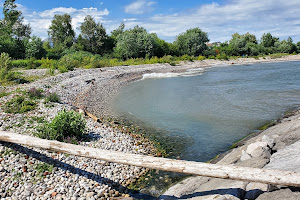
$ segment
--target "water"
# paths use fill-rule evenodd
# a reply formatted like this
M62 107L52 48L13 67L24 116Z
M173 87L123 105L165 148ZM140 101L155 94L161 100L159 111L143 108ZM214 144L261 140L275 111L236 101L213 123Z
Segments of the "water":
M145 79L131 84L120 91L113 103L115 111L126 116L138 119L149 126L157 127L160 131L160 134L168 135L170 139L177 138L177 142L181 140L185 144L180 153L181 159L197 161L206 161L225 151L236 141L255 131L260 126L273 119L280 117L285 111L300 106L300 62L282 62L278 63L257 64L237 66L215 67L208 69L203 72L200 70L196 76L195 73L174 74L174 78L169 73L165 79L160 73L156 79L151 75L147 75Z

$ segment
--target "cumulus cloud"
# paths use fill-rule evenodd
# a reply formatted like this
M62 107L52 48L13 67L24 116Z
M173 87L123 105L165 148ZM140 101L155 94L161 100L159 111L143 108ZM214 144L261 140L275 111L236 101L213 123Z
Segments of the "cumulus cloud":
M29 12L26 8L21 5L18 5L18 8L22 11L24 18L24 22L26 23L30 23L34 35L37 35L43 38L47 38L48 37L47 32L53 18L56 14L63 14L67 13L71 15L72 19L72 25L74 29L78 31L78 29L81 23L84 22L84 18L88 15L89 15L93 16L96 21L99 21L104 22L103 17L109 15L109 11L106 9L102 10L98 10L97 8L90 7L92 8L83 8L81 9L61 7L51 9L40 12Z
M152 1L142 0L138 0L126 6L125 7L125 13L132 14L142 14L152 12L154 10L152 6L157 2Z
M130 27L132 27L139 24L147 28L148 31L157 33L161 37L170 41L174 40L175 36L190 28L199 27L208 33L211 41L225 41L230 39L233 33L237 32L242 34L248 32L255 34L259 39L263 33L270 32L274 35L282 39L292 35L294 41L300 41L300 0L266 0L262 1L258 0L229 0L222 4L213 3L202 5L194 9L168 15L156 15L146 20L125 23Z

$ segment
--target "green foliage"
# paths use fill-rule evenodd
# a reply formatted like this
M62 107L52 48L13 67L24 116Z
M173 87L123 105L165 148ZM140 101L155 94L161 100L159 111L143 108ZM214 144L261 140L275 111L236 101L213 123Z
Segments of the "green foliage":
M27 99L23 96L16 96L16 97L9 101L5 103L4 107L4 111L7 113L15 113L13 114L20 113L24 113L35 109L36 107L36 103L33 101L25 100Z
M98 22L99 23L96 23L93 17L89 15L87 15L84 20L85 21L81 24L80 28L83 40L85 40L84 45L83 43L84 47L85 50L93 53L102 54L104 53L104 43L108 36L107 37L106 31L102 24Z
M58 113L55 117L50 123L46 123L42 126L37 129L36 137L37 136L45 139L62 141L66 138L71 137L76 137L78 140L82 138L84 133L86 129L86 125L84 120L80 114L75 112L76 111L70 111L62 110L62 111Z
M198 28L193 28L195 29L190 29L183 33L178 36L177 37L175 43L178 47L180 54L182 55L186 54L192 56L199 56L207 47L205 43L209 41L207 34L207 33Z
M11 66L11 59L9 55L9 54L3 52L2 54L1 52L0 59L0 67L1 69L5 69L10 70Z
M72 57L71 55L66 55L62 57L59 62L59 65L63 67L61 68L68 70L66 71L71 71L75 69L75 68L80 66L80 62Z
M34 36L30 39L25 40L25 52L26 58L33 58L40 59L46 55L46 51L43 47L43 43L41 39L41 38Z
M268 34L263 34L262 39L261 37L261 42L262 46L267 47L274 47L275 43L280 40L279 39L279 38L274 37L270 34L272 33L266 33Z
M53 19L49 28L49 32L48 33L51 37L54 43L54 47L59 47L68 48L72 46L75 35L75 33L72 27L71 22L72 20L70 15L69 14L65 14L63 15L55 15Z
M43 92L43 90L42 89L38 89L34 87L32 88L27 91L27 96L28 94L29 98L34 99L39 99L43 97L44 97Z
M46 172L52 172L52 171L54 167L53 165L50 165L46 163L38 163L35 168L36 170L39 174L40 175L42 175Z
M45 103L52 102L54 102L59 103L60 101L60 97L55 93L48 93L47 95L46 93Z
M155 49L157 47L155 35L147 33L146 29L142 27L136 26L132 29L130 29L125 31L117 37L117 42L116 46L114 50L115 56L118 58L124 59L133 58L144 58L147 56L145 55L150 56L150 57L154 55Z
M1 91L0 94L0 98L4 97L5 96L9 95L10 94L4 91Z
M14 80L16 75L15 73L11 71L11 59L8 54L3 52L2 54L1 52L0 59L0 80L3 81L9 81Z

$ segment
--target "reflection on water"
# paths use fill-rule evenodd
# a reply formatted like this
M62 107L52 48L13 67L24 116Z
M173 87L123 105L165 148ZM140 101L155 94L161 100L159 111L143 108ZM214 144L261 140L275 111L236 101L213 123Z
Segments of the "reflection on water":
M300 62L284 62L280 63L256 64L244 66L216 67L208 69L200 75L192 76L181 76L153 79L145 79L131 84L122 90L116 98L113 104L116 111L121 114L131 115L149 125L164 130L170 138L175 137L186 138L189 143L180 154L182 159L198 161L206 161L218 154L228 149L232 143L252 132L258 127L270 120L278 118L287 110L296 107L300 105Z

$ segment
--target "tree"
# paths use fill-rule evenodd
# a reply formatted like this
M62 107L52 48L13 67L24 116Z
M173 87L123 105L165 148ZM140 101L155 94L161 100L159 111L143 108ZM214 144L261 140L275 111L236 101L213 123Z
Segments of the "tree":
M116 42L118 37L118 36L122 34L124 32L125 24L122 22L117 29L113 30L111 33L111 38L113 38Z
M232 34L232 38L229 42L229 46L231 46L232 50L232 55L234 55L238 56L248 54L246 55L256 55L258 51L259 50L254 50L254 48L258 48L256 44L257 44L256 36L252 34L248 33L241 35L237 33ZM256 52L254 53L252 54L252 52Z
M80 28L82 36L86 41L85 46L85 50L93 53L102 54L105 52L105 43L108 37L105 29L101 23L96 23L94 19L89 15L85 17L84 21L85 22L81 24Z
M279 38L274 37L270 34L272 33L266 33L268 34L263 34L263 35L261 39L261 44L265 47L274 47L275 43L275 42L279 41Z
M153 34L149 34L143 27L136 26L132 29L130 29L125 31L121 34L118 37L116 46L114 50L115 54L115 56L123 59L132 58L139 58L146 57L146 56L150 57L154 55L155 49L157 46L155 38Z
M30 25L26 24L23 24L23 20L22 13L21 11L16 10L17 6L15 3L15 0L6 0L3 5L3 12L4 18L0 20L0 52L5 52L9 53L11 57L16 58L22 58L25 56L25 52L24 39L28 39L30 37L31 31Z
M283 40L280 42L279 43L278 47L277 47L279 52L282 53L292 53L297 51L297 49L296 45L293 44L293 41L291 37L290 36L287 40Z
M69 14L66 14L62 15L55 15L51 23L51 25L49 28L48 35L52 38L54 45L54 47L63 46L64 48L68 48L72 46L74 41L75 33L72 27L71 22L72 20L70 15Z
M26 50L25 51L26 58L35 58L40 59L46 55L46 51L43 47L43 43L41 39L41 38L34 36L32 38L27 40L25 43Z
M207 33L198 28L193 28L195 29L190 29L183 33L178 36L177 37L175 43L178 47L181 55L186 54L190 55L191 56L197 56L201 54L207 47L207 46L205 43L209 41L207 34Z

